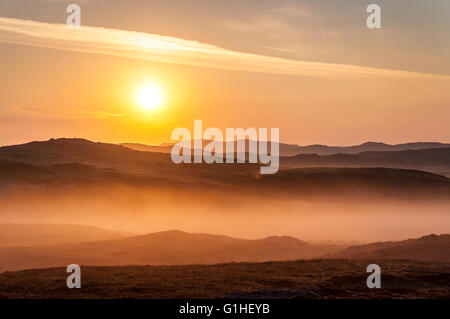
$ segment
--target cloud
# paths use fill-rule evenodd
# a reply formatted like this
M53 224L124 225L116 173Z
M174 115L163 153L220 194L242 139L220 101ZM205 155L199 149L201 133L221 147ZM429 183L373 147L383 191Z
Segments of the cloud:
M381 77L428 77L439 78L448 80L450 77L430 74L339 64L292 60L268 56L234 51L195 41L186 40L179 38L139 32L107 28L83 26L77 29L69 28L64 24L55 24L33 21L0 17L0 42L34 46L57 49L109 55L160 62L230 70L319 77L336 78Z
M51 107L21 106L10 108L9 113L13 116L31 116L38 115L40 119L41 117L56 118L81 119L102 119L123 117L123 114L110 112L101 110L69 110L62 108Z

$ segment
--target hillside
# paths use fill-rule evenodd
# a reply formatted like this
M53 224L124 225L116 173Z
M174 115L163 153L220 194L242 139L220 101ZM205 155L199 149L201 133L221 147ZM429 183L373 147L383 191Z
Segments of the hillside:
M448 148L440 148L416 150L364 152L351 154L317 155L319 154L300 155L279 159L283 166L294 167L383 167L424 170L444 174L450 174L450 147Z
M412 239L396 242L384 242L365 245L361 245L349 247L341 251L334 253L323 256L329 258L364 259L369 259L373 260L382 259L401 259L416 260L430 262L450 262L450 235L446 234L447 235L429 235L416 239Z
M273 175L262 176L257 182L259 189L282 190L286 197L295 195L301 197L322 195L339 196L365 197L376 196L381 197L385 200L392 198L415 199L430 199L435 198L450 199L450 178L422 171L385 168L298 168L296 169L284 169Z
M291 237L272 237L256 240L239 239L224 236L204 234L192 234L179 231L167 231L113 240L74 244L52 245L37 247L0 248L0 271L11 270L62 266L74 263L82 265L163 265L190 264L208 264L230 262L308 259L317 257L342 247L331 245L312 245Z
M421 171L385 168L312 168L281 169L277 174L258 176L252 167L232 168L227 172L224 166L217 166L213 169L209 169L204 165L195 165L175 167L167 172L156 175L151 172L138 174L116 169L107 169L89 165L74 163L47 165L36 165L0 160L0 187L31 187L56 187L59 193L66 188L122 185L130 187L140 187L140 189L189 192L200 189L206 192L227 191L223 196L245 194L258 196L283 197L289 196L293 198L327 195L335 197L349 195L362 197L371 196L383 196L391 198L414 199L423 199L440 198L445 200L450 199L450 179L446 177Z
M282 169L275 175L259 176L259 164L173 164L168 154L137 151L113 144L97 143L79 139L60 139L44 142L33 142L27 144L0 148L0 187L37 185L53 186L59 189L66 187L93 185L123 185L189 192L196 188L211 192L226 190L225 194L248 194L277 196L285 194L299 196L324 195L343 196L349 193L360 196L388 196L411 199L450 198L450 179L442 176L416 170L402 169L409 166L442 169L450 168L450 148L392 152L367 152L354 155L342 154L326 156L312 155L301 155L281 159ZM333 168L336 166L345 166L350 168ZM393 166L398 168L380 168Z
M367 142L359 145L347 146L338 146L316 145L300 146L299 149L300 151L296 154L308 154L329 155L341 153L344 154L355 154L363 152L380 152L393 151L416 150L436 148L446 148L450 147L450 144L433 142L418 142L398 144L392 145L384 143L376 142Z
M10 240L9 247L0 247L0 271L63 266L74 263L82 265L97 266L160 265L211 264L233 262L256 262L322 258L331 258L360 259L377 261L382 260L410 260L426 262L450 262L450 235L431 235L419 238L395 242L377 243L347 247L340 245L313 245L289 236L273 236L257 240L241 239L218 235L195 233L188 233L180 231L166 231L110 240L103 240L87 242L88 237L79 237L79 243L75 243L75 238L62 235L51 244L43 245L42 237L47 240L49 236L37 237L37 241L27 247L17 247ZM49 234L45 230L52 229L52 226L42 225L44 235ZM24 243L23 236L18 238ZM72 228L79 229L80 225ZM55 230L51 236L55 237Z
M37 165L48 165L74 163L97 166L104 168L116 168L134 172L140 168L145 167L149 168L149 161L153 164L168 163L168 156L165 154L135 151L125 147L113 144L94 142L88 140L76 138L61 138L44 141L37 141L19 145L8 146L0 147L0 159Z
M284 156L287 157L302 154L316 154L320 155L345 154L356 154L362 152L370 152L415 150L437 148L449 148L450 144L434 142L421 142L407 143L392 145L384 143L374 142L367 142L362 144L349 146L330 146L317 144L302 146L294 144L279 143L280 156ZM152 152L170 153L172 148L173 143L164 143L160 145L149 145L137 143L122 143L121 145L134 150Z

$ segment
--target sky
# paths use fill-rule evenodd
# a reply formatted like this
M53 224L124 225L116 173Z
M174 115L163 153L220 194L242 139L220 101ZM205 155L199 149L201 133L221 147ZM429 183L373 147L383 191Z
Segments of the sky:
M302 145L311 144L348 145L371 141L398 143L417 141L450 142L450 9L450 2L446 0L349 1L223 0L120 1L116 0L0 0L0 146L61 137L78 137L113 143L132 142L151 144L170 142L171 131L178 127L192 128L194 119L203 120L204 127L280 128L280 141ZM149 111L138 104L136 93L148 83L159 88L164 97L161 106ZM81 6L81 29L66 27L66 6L75 2ZM382 28L377 29L366 28L367 6L372 3L380 4Z

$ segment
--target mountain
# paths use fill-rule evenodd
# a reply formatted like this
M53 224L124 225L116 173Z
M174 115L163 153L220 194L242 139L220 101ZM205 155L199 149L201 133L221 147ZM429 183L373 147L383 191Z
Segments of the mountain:
M308 168L286 169L280 170L277 174L261 176L254 184L253 188L263 191L267 190L267 195L280 191L288 198L294 195L307 198L319 195L326 195L341 198L348 196L354 200L358 197L377 196L385 200L395 198L400 198L412 200L417 199L430 199L435 198L450 199L450 178L422 171L374 167L368 168Z
M41 225L42 231L38 232L37 241L32 240L33 229L27 237L20 234L16 236L22 244L28 242L29 246L13 246L10 240L10 247L0 247L0 271L65 266L73 263L81 265L100 266L149 265L168 265L209 264L233 262L256 262L324 258L379 260L409 260L433 262L450 262L450 235L432 235L395 242L385 242L347 247L342 245L313 245L289 236L273 236L256 240L232 238L227 236L185 232L174 230L108 240L86 241L99 235L92 236L92 229L84 226L72 226L72 234L64 234L57 233L64 227L58 226ZM78 237L82 232L91 231L91 235ZM113 233L104 233L99 236L117 236ZM23 232L27 226L18 226ZM58 237L50 244L50 239ZM70 231L70 226L64 228Z
M150 145L135 143L123 143L119 145L129 148L133 150L149 152L167 153L171 153L173 146L177 143L163 143L159 145ZM291 156L299 154L299 146L289 144L279 143L279 151L281 156ZM227 147L233 146L234 151L236 154L238 141L233 142L229 142L223 143L223 153L226 154ZM245 140L245 153L247 154L249 151L249 145L248 140ZM212 141L209 140L202 140L201 142L203 148ZM192 150L190 151L193 152L195 148L194 145L194 141L192 141L191 146ZM270 141L268 144L268 150L270 154ZM243 139L239 141L244 141Z
M81 265L163 265L190 264L207 264L231 262L306 259L319 257L324 254L341 248L341 246L329 245L312 245L294 238L286 236L275 236L257 240L239 239L225 236L205 234L193 234L180 231L167 231L119 239L73 244L66 244L29 247L0 248L0 271L35 268L62 266L74 263Z
M367 152L355 154L317 155L299 155L292 157L281 157L281 170L275 175L259 175L260 164L173 164L169 154L137 151L113 144L97 143L81 139L59 139L0 148L0 187L53 186L60 190L74 186L85 187L89 185L121 185L136 186L142 189L189 192L200 190L207 192L222 191L223 197L232 194L240 194L272 196L290 196L309 197L315 195L329 195L337 197L350 194L365 196L369 195L388 196L411 199L450 198L450 178L422 171L419 169L440 170L450 170L450 148L384 152ZM402 169L410 167L415 169Z
M449 175L450 173L450 147L448 148L438 148L415 150L393 151L381 151L363 152L355 154L344 154L324 155L312 154L281 158L280 161L283 166L292 167L315 167L319 166L326 167L383 167L424 170Z
M352 246L338 252L327 254L323 258L335 258L356 259L377 260L402 259L431 262L450 262L450 234L438 235L433 234L416 239L411 239L395 242L383 242L364 245Z
M367 142L362 144L350 146L330 146L317 144L311 145L301 146L294 144L279 143L280 156L285 156L287 157L302 154L330 155L335 154L355 154L363 152L378 151L393 151L416 150L435 148L450 148L450 144L435 142L417 142L392 145L378 142ZM158 145L150 145L135 143L123 143L119 145L135 150L151 152L170 153L172 148L175 143L165 143ZM203 145L207 142L203 141ZM248 148L245 149L248 153Z
M18 145L0 147L0 159L39 165L48 165L66 163L77 163L107 168L116 168L129 171L147 171L152 168L156 172L163 166L174 166L167 151L161 152L155 152L160 146L147 146L139 144L123 144L128 147L114 144L95 142L83 139L71 138L73 139L62 138L38 142L34 142ZM393 146L388 148L396 148L411 147L407 150L385 151L368 151L351 154L341 153L332 155L308 154L302 154L294 156L281 156L280 161L282 166L294 167L305 166L311 167L330 166L345 166L350 167L373 166L420 169L435 168L450 171L450 147L432 148L428 147L439 145L447 145L436 143L412 143ZM349 147L352 151L366 148L383 149L388 144L381 144L381 147L374 147L375 143L366 143L356 147ZM130 149L131 145L139 150ZM422 148L414 150L412 148Z
M333 146L319 145L299 146L299 152L296 154L309 154L328 155L341 153L344 154L355 154L363 152L371 152L378 151L376 152L394 151L415 150L435 148L449 148L450 144L434 142L420 142L399 144L393 145L377 142L367 142L359 145L347 146Z
M309 168L282 169L277 174L259 176L252 167L231 168L227 171L227 165L220 165L208 170L208 166L191 166L168 169L165 176L158 176L150 172L137 174L119 170L102 168L89 165L74 163L47 165L36 165L0 160L0 187L7 188L39 187L51 193L54 188L59 194L63 191L72 192L74 187L82 188L98 186L119 186L138 187L142 190L172 192L194 196L193 192L203 192L203 200L208 200L207 195L220 191L222 199L228 196L261 196L265 198L278 197L293 199L298 198L310 198L325 195L338 198L350 196L354 199L358 197L382 197L386 199L394 198L411 200L430 199L450 199L450 178L422 171L384 168Z
M36 141L24 144L0 147L0 159L39 165L46 165L66 163L77 163L112 168L117 167L121 168L128 167L131 169L137 164L144 164L150 160L154 163L167 162L167 155L163 154L135 151L125 147L114 144L95 142L83 139L75 138L61 138L59 139L51 139L47 141Z
M90 226L80 225L43 224L10 224L0 224L0 247L38 246L85 242L103 240L109 240L121 238L132 235L129 233L112 231Z

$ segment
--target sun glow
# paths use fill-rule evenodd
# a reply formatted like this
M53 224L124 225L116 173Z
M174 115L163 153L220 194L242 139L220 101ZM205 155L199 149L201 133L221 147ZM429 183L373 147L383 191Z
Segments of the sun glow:
M162 89L156 85L152 84L145 84L138 88L136 96L137 102L139 103L140 107L146 110L155 110L161 106L164 99L164 95Z

